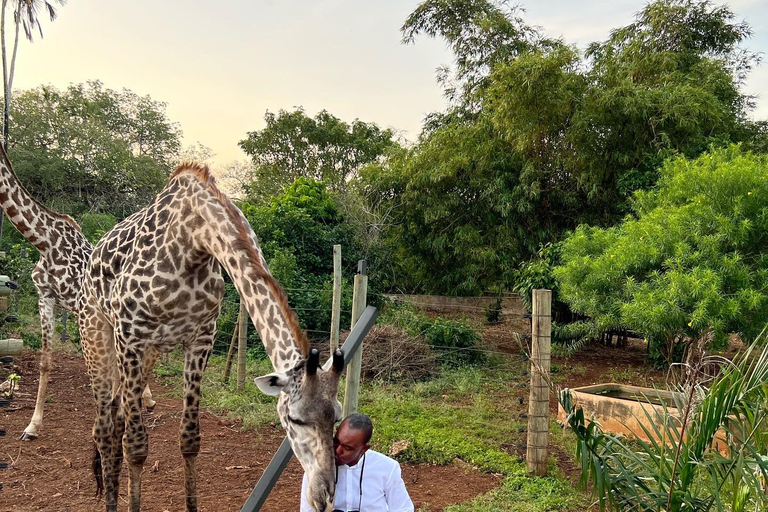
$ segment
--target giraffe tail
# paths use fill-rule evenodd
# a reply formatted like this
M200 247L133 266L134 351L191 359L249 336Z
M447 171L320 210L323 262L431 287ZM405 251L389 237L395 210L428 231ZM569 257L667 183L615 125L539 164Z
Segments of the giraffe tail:
M92 466L93 473L96 481L96 496L97 498L101 497L104 491L104 483L103 476L102 463L101 456L96 443L93 443L94 448L94 452Z

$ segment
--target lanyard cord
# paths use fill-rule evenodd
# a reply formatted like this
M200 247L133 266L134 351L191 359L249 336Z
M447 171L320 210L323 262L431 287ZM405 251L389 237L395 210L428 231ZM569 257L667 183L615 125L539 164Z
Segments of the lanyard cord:
M364 454L361 468L361 472L359 486L360 495L359 496L359 502L357 511L360 512L361 508L362 498L362 487L364 470L365 466L366 454Z
M362 487L364 471L365 466L366 454L363 454L363 456L361 468L361 472L359 482L359 501L357 511L358 512L360 511L362 502ZM336 474L335 483L338 483L338 466L336 466Z

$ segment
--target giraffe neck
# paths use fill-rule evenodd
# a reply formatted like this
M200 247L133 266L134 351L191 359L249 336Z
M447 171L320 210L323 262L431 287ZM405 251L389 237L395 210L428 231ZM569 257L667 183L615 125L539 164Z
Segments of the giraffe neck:
M63 221L70 223L75 227L74 222L67 216L55 213L41 204L25 189L16 176L4 151L0 148L0 205L11 223L29 242L42 252L50 247L50 237L55 236L57 228L55 226Z
M226 269L240 295L263 343L266 351L276 371L285 372L291 369L306 356L307 342L304 333L300 328L295 314L289 306L284 291L268 270L266 262L258 245L256 235L238 208L224 195L197 180L193 175L187 174L180 177L196 181L191 184L199 189L188 205L201 221L196 223L192 237L197 248L217 259Z

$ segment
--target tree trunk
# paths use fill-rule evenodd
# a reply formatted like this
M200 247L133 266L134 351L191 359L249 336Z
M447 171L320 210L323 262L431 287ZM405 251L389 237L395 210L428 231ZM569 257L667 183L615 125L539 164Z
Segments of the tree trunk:
M9 133L10 113L10 106L12 99L12 91L15 69L15 65L19 40L21 11L22 3L19 2L16 14L14 19L16 24L15 37L12 56L10 66L5 93L3 135L4 147L7 151ZM3 53L5 57L5 50Z

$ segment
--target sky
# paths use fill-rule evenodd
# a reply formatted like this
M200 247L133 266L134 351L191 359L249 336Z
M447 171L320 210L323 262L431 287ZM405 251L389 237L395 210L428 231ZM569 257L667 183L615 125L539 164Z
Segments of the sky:
M184 135L183 146L201 144L211 149L213 169L247 159L237 144L250 132L264 128L264 113L303 107L309 117L324 109L347 123L357 119L395 130L408 141L417 139L425 115L446 107L440 88L435 81L435 68L452 62L444 41L420 36L413 45L402 45L400 28L408 15L418 6L420 0L229 0L225 2L197 0L71 0L59 7L56 21L42 20L44 39L36 38L34 43L23 41L19 50L14 89L27 89L49 84L64 90L68 85L98 79L108 88L119 91L125 88L167 104L168 119L179 124ZM611 29L628 25L647 2L640 0L541 0L521 2L526 20L547 34L583 48L590 42L606 39ZM768 53L768 0L734 0L728 3L739 19L746 19L755 33L745 46L752 51ZM751 73L743 91L757 96L756 119L768 119L768 62Z

